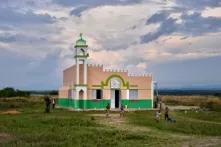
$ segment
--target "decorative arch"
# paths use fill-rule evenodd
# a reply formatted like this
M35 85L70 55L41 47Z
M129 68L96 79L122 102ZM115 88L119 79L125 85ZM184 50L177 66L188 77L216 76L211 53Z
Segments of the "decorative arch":
M114 74L110 76L104 81L101 81L101 87L102 89L107 86L108 86L109 81L113 78L119 78L121 80L123 87L127 87L125 88L129 89L129 82L124 80L120 75Z
M84 91L81 89L79 92L79 98L82 99L84 98Z

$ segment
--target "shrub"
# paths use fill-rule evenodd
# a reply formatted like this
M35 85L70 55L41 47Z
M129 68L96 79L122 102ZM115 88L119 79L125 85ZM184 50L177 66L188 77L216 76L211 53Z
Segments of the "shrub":
M0 97L14 97L18 96L25 97L29 97L30 96L30 92L18 90L14 90L16 89L9 87L7 87L1 90L0 91Z

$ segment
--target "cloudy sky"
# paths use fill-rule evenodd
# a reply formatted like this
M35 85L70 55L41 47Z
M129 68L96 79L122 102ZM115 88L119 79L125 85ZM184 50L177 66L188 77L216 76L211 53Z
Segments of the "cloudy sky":
M104 64L106 68L123 68L128 70L133 73L152 73L161 88L203 88L207 87L212 88L221 88L221 0L2 0L0 3L0 88L8 86L23 89L56 89L62 85L62 70L74 64L74 43L82 32L88 43L90 55L90 62L96 64Z

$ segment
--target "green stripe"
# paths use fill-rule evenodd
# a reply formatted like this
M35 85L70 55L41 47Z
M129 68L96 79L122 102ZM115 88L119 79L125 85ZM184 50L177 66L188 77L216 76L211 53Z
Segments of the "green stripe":
M134 100L122 99L121 102L125 107L135 109L147 109L152 108L152 100L150 99L146 99Z
M106 99L98 100L77 100L66 98L62 98L58 100L58 105L62 107L68 107L76 109L102 109L106 108L107 104L110 103L110 100L104 100Z
M93 100L89 99L85 100L78 100L67 98L60 98L58 101L58 105L61 107L69 108L80 109L105 109L108 103L110 104L111 102L111 100L107 99L97 100ZM137 100L133 100L121 99L121 104L122 104L129 109L148 109L152 108L152 101L151 99L147 99L143 100L144 99Z

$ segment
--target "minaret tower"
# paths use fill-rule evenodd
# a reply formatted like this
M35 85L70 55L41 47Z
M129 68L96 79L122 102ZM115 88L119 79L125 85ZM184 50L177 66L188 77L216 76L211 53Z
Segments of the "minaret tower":
M77 99L81 98L86 99L87 97L87 59L89 55L87 50L88 48L88 44L87 46L86 39L85 41L82 37L82 34L80 34L80 39L79 39L76 41L75 50L76 69L75 91L76 89L75 99ZM81 75L80 74L80 64L83 64L83 74ZM82 76L83 76L83 83L81 82L80 84L80 76Z

